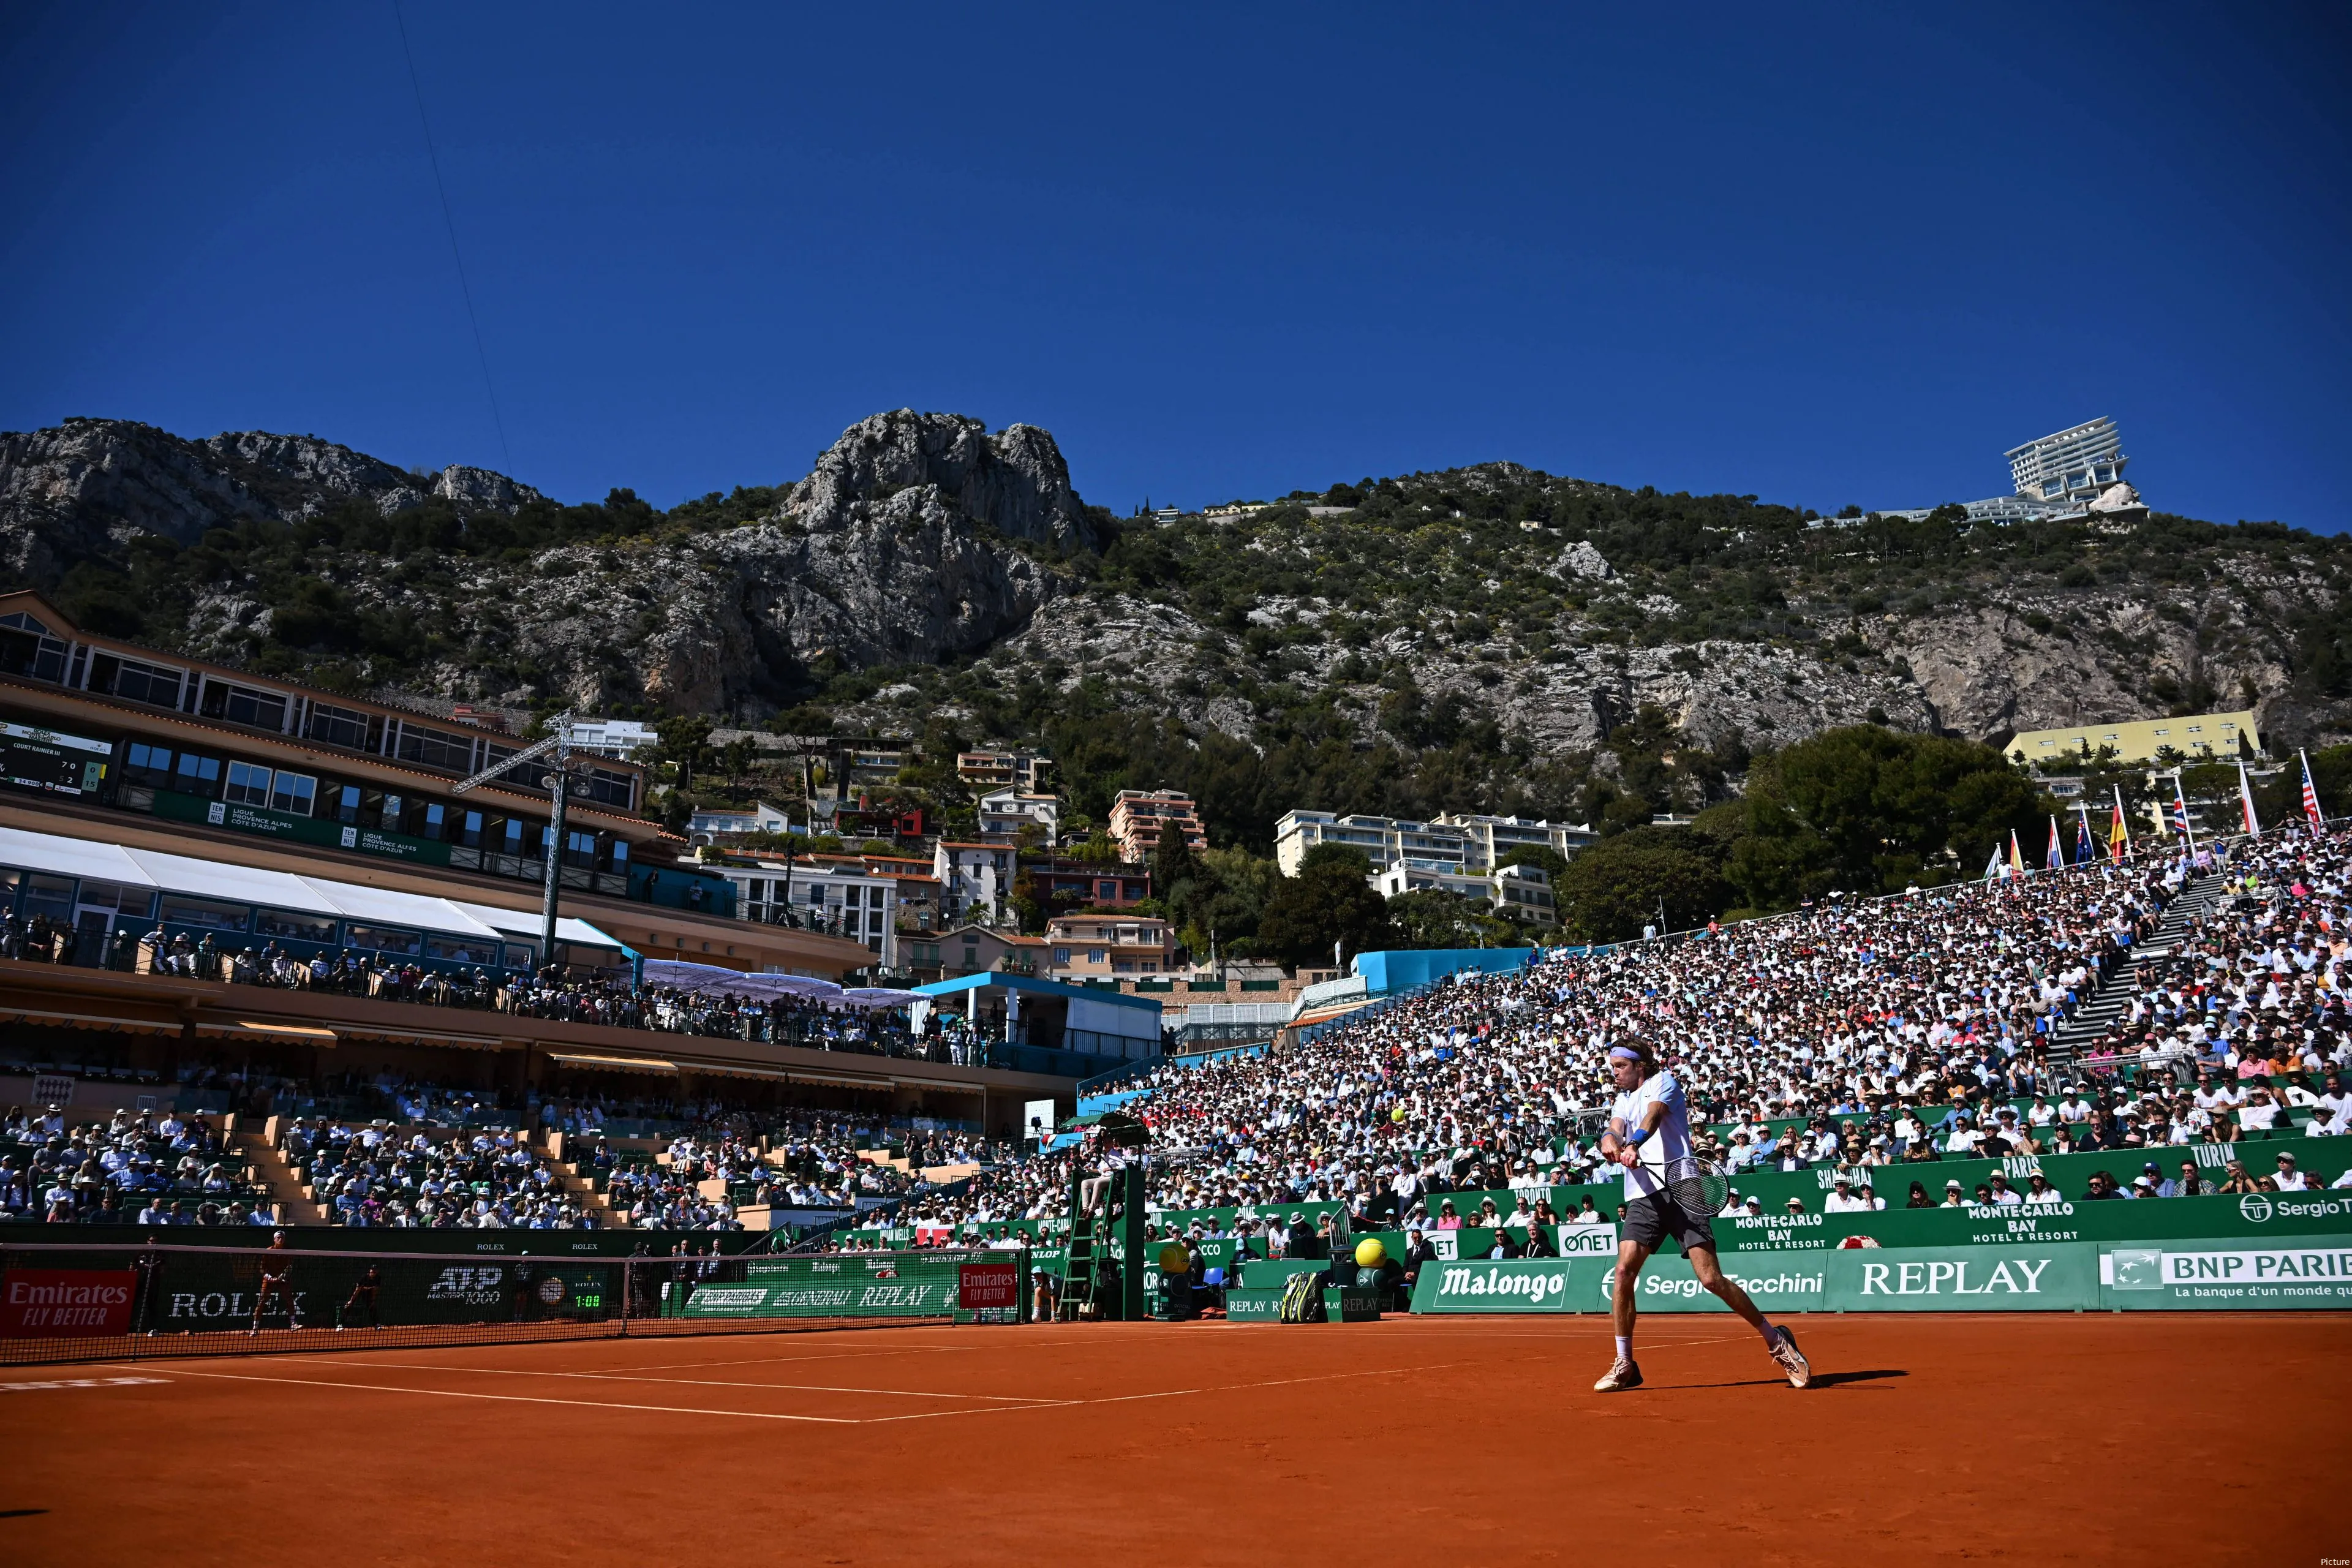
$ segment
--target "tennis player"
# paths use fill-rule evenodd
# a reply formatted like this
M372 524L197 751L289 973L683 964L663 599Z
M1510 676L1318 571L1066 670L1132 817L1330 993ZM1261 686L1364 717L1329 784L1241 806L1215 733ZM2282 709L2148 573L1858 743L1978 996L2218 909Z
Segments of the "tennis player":
M1795 1388L1806 1388L1811 1373L1790 1331L1769 1322L1740 1285L1722 1273L1710 1223L1713 1211L1696 1213L1688 1198L1698 1184L1682 1179L1681 1173L1695 1168L1684 1089L1658 1062L1653 1043L1629 1037L1610 1047L1607 1062L1618 1093L1601 1145L1602 1155L1624 1166L1624 1214L1613 1285L1615 1362L1595 1386L1600 1393L1639 1387L1643 1380L1633 1352L1638 1277L1646 1260L1669 1235L1678 1241L1699 1283L1758 1330L1769 1352Z
M296 1298L289 1283L289 1257L286 1234L282 1230L275 1233L269 1247L261 1253L259 1262L260 1276L249 1333L257 1336L266 1307L274 1300L282 1306L288 1316L289 1329L299 1330Z

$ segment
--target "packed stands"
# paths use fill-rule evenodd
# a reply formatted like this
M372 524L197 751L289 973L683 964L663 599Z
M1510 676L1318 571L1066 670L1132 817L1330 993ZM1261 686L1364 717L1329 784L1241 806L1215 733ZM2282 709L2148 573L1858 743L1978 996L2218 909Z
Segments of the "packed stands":
M1160 1212L1257 1211L1297 1204L1343 1204L1357 1220L1446 1226L1444 1194L1499 1194L1505 1214L1602 1173L1596 1143L1609 1101L1601 1047L1633 1032L1656 1039L1732 1173L1811 1171L1822 1179L1812 1203L1885 1205L1897 1178L1878 1168L1991 1155L2148 1150L2198 1141L2228 1142L2325 1110L2340 1129L2352 1029L2336 979L2347 945L2344 834L2270 840L1865 900L1847 899L1674 940L1550 953L1517 974L1472 975L1348 1017L1286 1052L1161 1067L1128 1088L1154 1136L1150 1201ZM987 1173L962 1192L910 1204L911 1223L929 1234L1058 1219L1073 1176L1102 1163L1084 1150L1058 1152ZM2137 979L2130 954L2159 930L2168 905L2221 879L2234 892L2152 976L2132 1022L2097 1055L2079 1057L2055 1032L2110 975Z
M108 1120L71 1122L57 1105L42 1109L10 1108L0 1126L0 1215L9 1220L68 1224L253 1226L271 1224L274 1212L247 1162L230 1148L219 1128L205 1116L117 1111Z
M584 1208L564 1187L555 1165L514 1131L478 1131L438 1137L423 1128L399 1130L377 1121L352 1126L324 1119L293 1122L282 1132L280 1149L312 1198L327 1207L332 1223L360 1227L587 1229Z

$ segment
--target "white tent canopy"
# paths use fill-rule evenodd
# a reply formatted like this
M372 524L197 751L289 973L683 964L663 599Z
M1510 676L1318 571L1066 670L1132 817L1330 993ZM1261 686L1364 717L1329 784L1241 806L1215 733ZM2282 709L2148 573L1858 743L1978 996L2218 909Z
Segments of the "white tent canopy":
M542 930L537 911L517 910L164 852L106 845L55 835L0 826L0 866L292 911L473 937L536 939ZM558 939L564 943L624 951L624 943L583 921L567 917L559 921Z

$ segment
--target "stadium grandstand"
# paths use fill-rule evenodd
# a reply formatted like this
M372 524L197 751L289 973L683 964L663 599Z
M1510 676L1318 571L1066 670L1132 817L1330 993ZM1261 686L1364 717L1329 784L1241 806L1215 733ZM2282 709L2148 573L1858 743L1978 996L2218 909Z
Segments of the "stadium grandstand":
M1609 949L1534 952L1512 972L1470 973L1360 1010L1287 1050L1163 1064L1087 1103L1116 1106L1152 1130L1149 1203L1155 1228L1275 1258L1336 1210L1349 1230L1517 1258L1534 1224L1611 1219L1617 1190L1597 1148L1609 1099L1598 1067L1607 1044L1637 1032L1655 1041L1710 1126L1703 1137L1735 1183L1734 1212L1773 1219L2102 1197L2249 1194L2344 1181L2352 1144L2282 1176L2261 1142L2352 1131L2352 1023L2336 977L2352 952L2352 840L2294 833L1877 899L1835 899L1799 912ZM1066 1137L1055 1149L907 1205L908 1236L962 1240L1055 1236L1069 1183L1104 1160L1091 1142ZM2080 1169L2081 1183L2030 1190L2026 1171Z
M562 847L552 846L547 769L517 758L527 741L463 714L422 712L165 654L81 630L34 593L0 595L0 1213L17 1224L180 1227L218 1242L283 1226L302 1244L383 1230L628 1233L624 1250L674 1247L657 1232L717 1232L730 1247L797 1235L887 1208L1004 1155L1024 1105L1072 1099L1076 1079L1108 1064L1087 1053L1007 1040L971 1017L922 1019L911 994L857 984L875 961L870 942L748 916L679 837L642 816L643 768L600 755L579 764ZM545 949L542 897L552 853L562 902L553 951Z

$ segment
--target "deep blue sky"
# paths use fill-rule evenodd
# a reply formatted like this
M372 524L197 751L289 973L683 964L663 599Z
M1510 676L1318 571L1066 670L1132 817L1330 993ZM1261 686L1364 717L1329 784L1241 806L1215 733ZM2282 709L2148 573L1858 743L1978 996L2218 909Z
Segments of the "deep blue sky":
M1814 507L1923 504L2005 492L2003 447L2099 413L2115 416L2151 504L2211 519L2271 518L2332 531L2351 524L2352 309L2344 6L1888 6L1139 8L498 6L408 0L404 11L512 457L493 425L390 4L124 8L83 1L1 13L0 429L107 414L194 435L245 428L315 432L399 463L489 465L572 500L626 484L654 501L796 477L846 423L904 404L1051 428L1089 500L1199 503L1496 458L1623 484L1744 492Z

